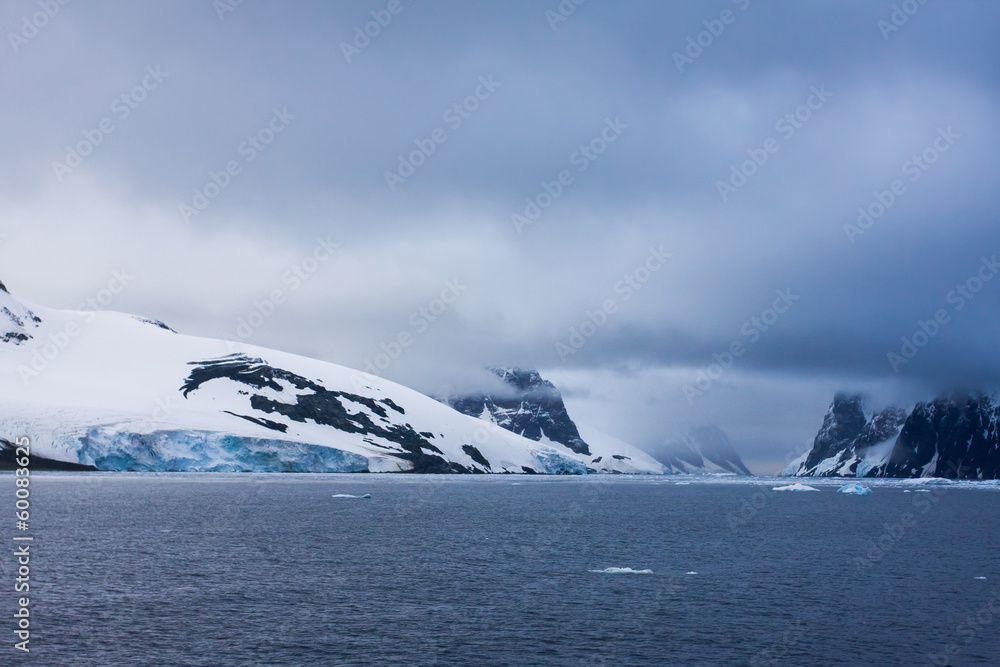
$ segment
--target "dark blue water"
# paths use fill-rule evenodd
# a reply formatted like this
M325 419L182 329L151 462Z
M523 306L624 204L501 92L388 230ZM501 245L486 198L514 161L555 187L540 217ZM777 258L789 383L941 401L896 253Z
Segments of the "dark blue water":
M710 484L677 485L671 480L593 478L180 475L34 475L32 479L31 655L13 650L13 620L1 622L0 664L71 665L969 665L1000 664L1000 492L950 488L922 494L881 487L868 497L847 497L826 486L821 493L778 493L765 486ZM3 549L2 616L10 620L15 603L12 549ZM589 572L610 567L650 568L652 575ZM0 477L3 495L13 515L13 477ZM371 500L331 498L334 493L371 494Z

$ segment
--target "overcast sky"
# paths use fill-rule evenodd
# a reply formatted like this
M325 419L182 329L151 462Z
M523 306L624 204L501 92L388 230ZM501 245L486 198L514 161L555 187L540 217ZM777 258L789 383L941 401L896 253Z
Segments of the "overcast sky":
M753 470L770 473L814 436L835 390L864 390L879 404L927 399L948 388L995 385L1000 297L998 220L1000 5L994 2L762 2L758 0L679 2L400 0L329 2L173 0L166 2L6 0L0 7L2 99L0 120L0 278L20 298L69 309L97 293L123 269L131 282L110 308L158 318L184 334L237 338L362 369L371 362L384 376L433 394L467 386L485 364L536 367L563 389L572 416L654 452L679 432L706 422L722 425Z

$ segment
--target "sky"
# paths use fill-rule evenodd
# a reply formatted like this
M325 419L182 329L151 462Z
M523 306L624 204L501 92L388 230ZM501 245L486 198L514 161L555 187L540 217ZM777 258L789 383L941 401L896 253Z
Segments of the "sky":
M438 397L480 385L486 365L537 368L563 391L571 416L656 454L671 440L698 424L719 424L755 473L774 472L809 446L836 391L864 391L874 407L931 399L943 391L994 388L1000 365L996 344L1000 315L996 181L1000 168L998 3L988 1L673 2L410 0L351 1L177 0L166 2L6 0L1 6L0 277L15 296L52 307L75 308L118 279L128 285L104 307L160 319L184 334L239 340L368 370Z

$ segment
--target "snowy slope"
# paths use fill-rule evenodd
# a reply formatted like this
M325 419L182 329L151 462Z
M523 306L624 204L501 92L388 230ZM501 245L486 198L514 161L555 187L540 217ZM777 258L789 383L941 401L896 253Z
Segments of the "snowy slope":
M586 424L577 423L581 438L588 444L593 458L587 465L602 472L629 473L666 474L670 472L665 466L654 459L647 453L621 440L600 431Z
M160 323L119 313L59 311L23 303L2 289L0 299L0 439L9 442L27 435L36 456L109 470L175 471L359 471L584 473L588 458L559 443L533 441L460 413L406 387L341 366L263 348L177 334Z

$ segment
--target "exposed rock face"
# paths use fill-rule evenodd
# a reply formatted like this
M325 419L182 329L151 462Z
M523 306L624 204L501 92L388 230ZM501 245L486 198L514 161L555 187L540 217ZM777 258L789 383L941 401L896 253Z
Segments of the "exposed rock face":
M33 333L41 323L41 319L31 310L10 296L5 286L0 281L0 343L10 344L16 346L33 339Z
M552 383L542 378L538 371L516 368L494 368L486 369L502 382L490 381L487 388L440 400L459 412L473 417L537 443L540 448L563 450L581 458L585 463L578 471L563 467L562 472L613 474L664 474L672 471L641 449L598 430L587 424L578 425L570 418L560 392ZM550 472L554 470L555 461L550 461L544 453L538 452L538 458ZM478 461L478 453L471 447L464 452L474 461Z
M964 479L1000 479L1000 442L998 438L998 417L1000 413L1000 404L997 397L978 394L942 396L930 403L921 403L916 406L903 426L889 460L882 472L883 477L912 477L927 476Z
M577 454L591 455L590 448L580 435L577 427L568 414L559 390L549 381L542 379L538 371L515 368L489 368L512 390L503 394L490 394L480 393L462 397L451 397L446 402L462 414L483 418L485 410L495 423L505 429L532 440L538 441L545 438L564 445Z
M894 406L877 413L866 412L864 397L860 395L837 394L831 405L821 428L814 441L813 448L795 474L799 476L855 476L859 465L875 446L895 438L906 418L905 411ZM866 470L862 465L862 476Z
M920 403L908 414L900 408L888 408L879 413L868 414L862 396L840 394L835 399L814 442L813 449L793 474L797 476L937 477L971 479L1000 479L1000 446L998 442L997 424L1000 406L996 396L973 393L944 395L929 403Z
M435 435L429 432L417 433L410 424L391 423L388 410L405 416L405 410L388 398L378 400L348 392L329 390L321 384L282 369L272 367L260 359L237 354L220 359L191 364L194 368L181 390L185 398L205 384L220 379L230 380L257 391L250 393L250 407L258 413L282 415L295 422L304 423L309 421L345 432L370 436L369 443L376 447L379 441L388 441L387 453L413 464L412 473L468 473L472 470L447 459L441 450L430 441ZM229 412L233 415L281 433L287 432L287 424L253 416ZM272 398L260 390L269 389L271 394L282 394L281 398ZM364 407L365 411L348 409L353 405ZM295 393L284 391L288 385Z

